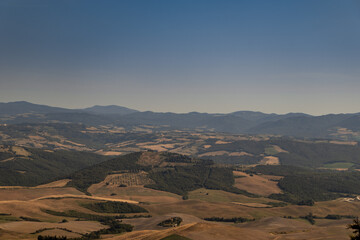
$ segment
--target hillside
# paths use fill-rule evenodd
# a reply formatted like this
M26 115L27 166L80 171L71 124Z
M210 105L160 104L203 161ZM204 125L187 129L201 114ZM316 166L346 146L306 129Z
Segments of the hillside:
M360 124L359 113L355 114L331 114L320 116L313 116L301 113L275 114L267 114L259 112L245 111L240 111L227 114L213 114L193 112L181 114L173 113L161 113L148 111L142 112L120 106L113 105L107 106L95 106L83 109L71 109L59 108L25 102L11 102L9 103L0 103L0 122L9 124L32 123L40 123L59 122L66 123L79 123L93 126L106 125L110 124L119 127L150 125L154 127L161 127L167 129L192 129L190 130L200 129L208 131L224 132L234 134L269 134L307 138L326 138L353 141L359 141L360 137Z
M259 165L246 171L251 174L263 174L277 176L283 176L277 180L277 184L284 193L278 193L272 194L268 197L275 199L301 205L313 205L314 202L331 200L342 197L348 197L354 200L357 195L360 195L360 173L357 171L338 171L323 169L319 170L283 165L276 166L264 165Z
M360 145L355 141L313 140L302 140L294 138L263 135L246 135L187 130L174 130L146 125L121 127L109 125L95 127L82 124L58 123L37 123L35 124L13 124L0 127L0 141L4 144L15 145L30 148L38 148L50 150L67 150L84 151L107 155L123 155L134 152L151 150L158 151L166 151L206 159L210 159L218 163L241 165L258 164L275 164L292 165L315 168L349 169L360 169Z
M77 170L103 161L107 159L106 157L97 154L84 152L66 151L62 150L56 151L44 150L14 146L1 145L0 148L0 186L33 186L52 181L61 178L63 178Z
M49 113L70 112L72 112L72 110L63 108L56 107L52 107L45 105L34 104L24 101L17 101L19 102L0 103L0 116L11 116L21 114L32 113L34 114Z
M247 239L301 238L312 239L313 235L319 236L318 231L327 239L334 236L338 239L346 239L347 235L346 224L350 223L352 216L359 213L359 202L354 198L359 192L360 173L351 171L341 172L330 170L318 170L282 165L259 165L254 168L246 167L244 172L241 167L236 172L232 167L215 164L211 161L167 152L144 151L111 158L84 168L70 174L70 178L31 188L27 187L0 187L0 237L7 239L36 239L38 235L52 235L61 234L68 237L80 237L89 234L100 234L102 238L117 239L132 239L145 238L158 239L184 236L190 239L217 239L224 236L228 239L238 239L239 234ZM46 151L12 146L1 152L29 158L36 154L44 158ZM170 228L159 226L160 222L179 217L183 220L180 226ZM55 158L60 153L61 159L66 162L67 153L79 158L84 154L71 151L56 151L47 157ZM313 213L315 225L311 225L304 217L309 213ZM252 191L255 186L257 195L251 194L243 190ZM34 162L45 163L37 159L33 158ZM311 199L317 200L308 204ZM117 218L122 222L114 222ZM250 143L247 150L251 149Z
M150 183L145 185L146 187L169 192L185 196L190 191L201 188L218 189L242 194L251 195L245 191L233 187L234 179L231 168L227 168L216 166L212 161L206 160L193 159L183 155L165 152L161 153L151 152L138 152L111 159L106 161L83 169L76 172L70 176L71 181L67 185L72 186L82 191L86 192L91 185L99 183L105 179L109 174L116 174L139 173L143 171L147 173L144 177L148 179Z
M80 110L91 113L98 114L111 114L124 115L137 112L139 111L132 109L120 106L112 105L107 106L103 106L95 105L95 106L87 108L81 109Z
M203 160L191 158L183 155L165 152L138 152L114 158L98 164L80 170L71 175L68 186L72 186L83 192L88 192L88 188L92 185L102 183L106 179L105 185L109 185L117 187L140 186L173 193L180 195L187 199L189 192L202 188L207 189L221 190L250 197L256 197L256 195L248 192L245 190L252 192L251 188L246 188L246 184L255 184L262 189L258 193L265 196L269 186L276 193L270 194L270 198L278 200L301 205L313 204L313 201L323 201L335 199L339 197L353 197L360 193L359 189L360 173L356 171L337 171L326 169L319 169L303 168L285 165L259 165L254 168L247 168L247 172L251 174L266 174L275 177L277 184L281 191L276 191L276 185L265 184L269 179L258 177L253 177L254 181L249 180L244 182L241 178L248 177L240 172L236 172L236 176L241 180L236 182L233 170L237 167L231 166L225 167L217 165L209 160ZM258 181L256 184L256 179L261 179L263 185ZM276 178L279 176L284 176L281 178ZM133 179L132 183L129 179Z

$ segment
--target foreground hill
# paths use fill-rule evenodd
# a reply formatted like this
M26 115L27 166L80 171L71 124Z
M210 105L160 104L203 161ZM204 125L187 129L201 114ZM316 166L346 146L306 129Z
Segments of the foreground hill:
M353 171L340 172L329 170L317 170L283 165L269 166L261 165L247 168L218 165L208 160L202 160L174 153L146 151L115 157L71 173L69 178L36 187L0 187L0 239L36 239L41 235L60 235L69 238L92 239L190 239L194 240L219 239L348 239L349 230L345 228L356 215L360 215L360 202L355 197L359 192L360 173ZM12 146L2 148L18 157L27 157L30 162L41 162L34 154L44 157L43 149L38 153L33 149ZM81 159L81 153L67 151L49 152L49 158L58 159L55 154L60 154L62 160L66 161L69 153ZM181 218L180 224L167 226L161 223ZM251 190L251 186L256 186L256 195L241 190ZM320 199L324 196L330 199Z

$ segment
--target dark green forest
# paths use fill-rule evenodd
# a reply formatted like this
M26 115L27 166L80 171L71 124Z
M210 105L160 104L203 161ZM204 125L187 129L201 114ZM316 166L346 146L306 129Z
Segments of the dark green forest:
M85 152L69 151L61 150L50 152L45 151L41 149L37 149L25 148L32 155L28 156L20 156L10 152L0 152L0 179L0 185L8 185L33 186L67 177L67 176L75 171L109 159L108 157L102 156L97 154ZM5 161L1 161L2 160L12 158L15 158L13 160Z
M81 191L86 192L88 187L93 184L98 183L104 180L109 173L116 171L124 171L137 172L141 170L148 170L149 168L145 166L142 166L136 163L141 155L141 151L136 153L133 153L122 156L115 158L109 160L80 170L70 175L71 181L68 185L76 188Z
M147 187L159 190L166 191L181 195L186 195L190 191L197 190L195 189L203 188L221 190L242 194L249 196L256 196L245 191L233 187L234 182L234 178L233 173L231 168L225 168L215 167L209 164L195 164L197 165L186 167L182 167L178 166L173 169L150 171L149 177L156 183L150 184L145 186Z
M133 204L132 204L125 202L119 202L108 201L104 202L84 203L80 205L95 212L104 213L141 213L148 212L147 210L140 206Z
M352 196L355 195L360 194L360 172L354 171L317 170L303 168L292 166L272 166L257 166L249 171L249 173L267 174L270 175L284 176L285 177L279 180L278 185L284 192L283 194L274 194L270 195L270 198L301 205L311 205L313 201L322 201L331 200L340 197Z

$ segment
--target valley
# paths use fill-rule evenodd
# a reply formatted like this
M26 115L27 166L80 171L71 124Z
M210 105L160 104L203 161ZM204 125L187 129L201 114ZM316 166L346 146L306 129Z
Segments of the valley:
M104 109L98 106L89 112L69 111L65 109L38 110L36 117L34 112L27 114L17 111L15 115L1 116L4 121L0 128L0 239L49 239L53 236L82 240L89 239L190 239L194 240L221 239L347 239L351 231L346 228L360 213L360 147L355 133L342 128L332 137L302 137L263 133L255 134L219 131L215 128L193 126L188 128L169 124L164 120L153 122L153 113L146 113L147 125L143 120L129 123L130 115L141 113L127 109L119 115L109 115L110 108ZM250 115L247 111L234 115L244 118L264 118L261 114ZM274 121L284 117L271 115ZM190 116L181 115L183 120ZM305 117L299 115L290 117Z

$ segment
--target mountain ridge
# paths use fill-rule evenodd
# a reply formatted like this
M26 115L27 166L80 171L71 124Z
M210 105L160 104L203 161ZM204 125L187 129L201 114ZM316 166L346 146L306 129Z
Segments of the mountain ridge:
M102 106L96 105L92 107L81 109L68 109L30 103L23 101L18 102L0 103L0 123L12 124L29 123L63 122L68 123L80 123L88 125L104 125L111 124L117 126L128 126L151 125L169 129L199 129L207 131L211 131L240 134L265 134L312 138L333 138L333 136L338 134L339 129L345 129L349 130L345 140L350 139L360 141L360 113L332 114L317 116L301 113L288 113L286 114L264 113L256 111L238 111L226 114L199 113L199 112L180 113L143 111L143 112L128 108L114 105Z

